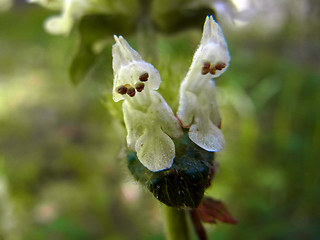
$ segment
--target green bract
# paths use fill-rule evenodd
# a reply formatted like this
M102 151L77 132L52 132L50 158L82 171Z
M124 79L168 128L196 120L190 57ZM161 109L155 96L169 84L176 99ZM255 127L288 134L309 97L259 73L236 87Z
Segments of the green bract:
M158 172L154 172L150 171L141 164L135 152L128 151L127 158L128 167L135 179L148 188L159 201L169 206L183 208L196 208L200 203L202 199L212 171L214 159L214 153L205 151L189 140L187 132L181 138L174 141L176 148L176 156L173 164L170 169Z

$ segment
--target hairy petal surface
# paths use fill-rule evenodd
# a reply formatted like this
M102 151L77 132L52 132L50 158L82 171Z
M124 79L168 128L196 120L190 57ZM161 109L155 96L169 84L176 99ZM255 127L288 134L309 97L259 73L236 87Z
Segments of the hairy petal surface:
M161 171L171 167L175 156L175 146L172 138L177 138L182 136L182 130L177 119L163 97L156 91L159 87L161 81L159 72L151 64L144 61L141 57L138 52L131 48L124 38L115 36L116 43L113 47L113 65L114 75L113 100L117 102L124 99L123 107L124 119L127 130L127 144L129 149L136 152L139 160L146 168L153 172Z
M204 25L203 34L199 47L195 54L190 68L180 87L180 100L177 115L181 122L183 127L190 127L189 134L190 139L199 146L206 150L215 152L222 150L224 143L224 138L222 133L219 128L221 120L216 99L216 88L213 79L221 75L227 68L230 61L230 57L226 41L220 27L215 21L212 16L208 16Z

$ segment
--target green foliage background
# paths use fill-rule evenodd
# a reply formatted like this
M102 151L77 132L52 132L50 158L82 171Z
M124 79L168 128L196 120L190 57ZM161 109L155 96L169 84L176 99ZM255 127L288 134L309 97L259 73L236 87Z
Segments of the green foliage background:
M17 3L12 10L0 14L0 239L104 239L108 240L133 239L164 239L161 205L145 190L139 190L128 172L121 150L124 146L125 134L120 117L116 120L106 96L110 97L112 83L111 52L112 39L85 81L75 88L68 79L68 67L76 48L77 34L73 32L69 37L49 36L42 28L43 20L52 13L35 6ZM319 3L308 1L313 7L308 19L304 22L292 14L279 31L268 34L255 27L234 31L230 28L224 28L232 57L231 65L228 71L217 80L219 100L227 146L218 156L219 172L207 194L224 201L240 223L235 226L222 225L206 226L212 239L260 239L315 239L320 236L320 211L319 207L320 191L319 161L320 157L320 76ZM201 35L201 28L168 36L160 35L156 45L159 61L154 65L159 69L163 81L160 91L175 110L179 83L187 71ZM136 38L128 37L129 42L135 47ZM115 105L121 107L121 103Z

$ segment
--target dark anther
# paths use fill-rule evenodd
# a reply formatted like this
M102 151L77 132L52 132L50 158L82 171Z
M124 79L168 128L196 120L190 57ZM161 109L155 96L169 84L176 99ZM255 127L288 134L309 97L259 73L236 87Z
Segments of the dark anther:
M210 72L213 76L216 72L216 69L213 67L211 69L210 67Z
M209 68L205 68L203 67L201 71L202 76L203 75L207 75L205 74L209 73L210 69L209 71Z
M210 68L211 65L210 62L204 62L203 64L203 68Z
M137 83L135 86L136 90L139 92L140 92L144 89L145 85L144 83Z
M143 82L147 81L149 77L149 75L147 72L139 76L139 80Z
M208 62L204 62L201 72L202 75L205 75L210 72L210 65L212 65Z
M133 87L129 87L131 88L128 88L127 93L130 97L134 97L136 92L135 93L135 89Z
M127 87L125 86L119 86L116 90L119 94L123 94L122 95L127 93Z
M224 63L218 63L215 65L215 69L220 70L221 70L226 67L226 64Z

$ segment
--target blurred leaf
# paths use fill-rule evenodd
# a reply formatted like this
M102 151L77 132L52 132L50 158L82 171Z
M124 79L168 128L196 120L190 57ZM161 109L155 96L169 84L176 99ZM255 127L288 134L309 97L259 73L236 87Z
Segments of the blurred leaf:
M82 18L79 23L78 28L79 37L80 39L78 48L70 66L70 78L73 84L77 85L87 77L89 72L93 70L97 61L97 60L102 53L104 48L104 45L98 49L94 50L94 44L96 44L100 41L107 40L111 39L114 34L124 34L128 35L131 34L134 28L134 21L121 21L125 17L121 15L87 15Z
M209 15L215 15L213 9L204 6L200 6L193 8L189 8L181 4L176 5L178 6L173 6L172 7L173 3L164 3L160 1L155 2L154 10L153 19L157 28L162 32L170 34L175 33L182 30L193 28L202 29L203 24L206 16Z
M90 49L89 50L87 46L81 46L79 50L72 61L70 68L70 76L72 83L76 85L83 80L84 80L87 74L92 68L94 64L96 56L94 55Z

